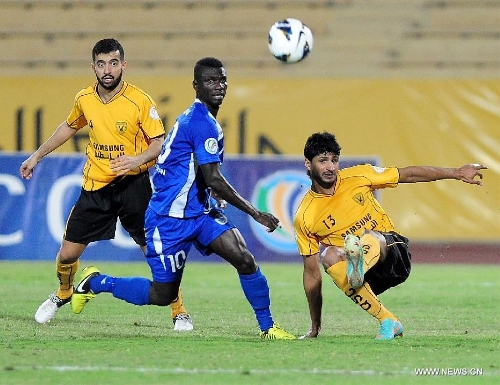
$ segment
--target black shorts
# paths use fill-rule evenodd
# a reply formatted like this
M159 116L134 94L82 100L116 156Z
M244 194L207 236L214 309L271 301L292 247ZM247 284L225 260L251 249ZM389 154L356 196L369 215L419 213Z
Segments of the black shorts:
M369 283L374 293L378 295L390 288L398 285L404 282L409 276L411 268L411 255L408 249L408 238L394 232L387 233L381 233L385 238L387 243L388 251L385 259L382 263L378 263L365 274L365 281Z
M80 195L71 212L67 221L64 239L71 242L85 244L95 241L113 239L115 236L117 219L119 218L122 225L138 245L142 246L146 245L144 225L144 215L152 194L152 190L148 172L137 175L127 176L96 191L87 191L82 189Z

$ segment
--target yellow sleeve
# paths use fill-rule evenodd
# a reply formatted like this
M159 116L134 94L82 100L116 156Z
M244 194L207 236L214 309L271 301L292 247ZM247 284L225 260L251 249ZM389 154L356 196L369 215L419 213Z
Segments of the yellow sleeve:
M143 101L143 108L141 108L141 114L140 118L141 124L141 128L144 134L148 139L155 138L161 136L165 134L165 130L161 119L157 110L156 105L151 97L147 93L142 93L146 96L142 99Z
M399 179L399 170L395 167L381 167L369 165L370 166L366 166L366 172L365 176L370 180L372 188L377 189L388 188L392 188L397 186Z
M303 212L298 212L294 220L294 224L295 238L299 253L302 256L306 256L313 255L319 252L319 242L317 238L309 231L308 231L304 220L305 216Z
M69 126L75 129L80 129L86 126L88 122L87 121L83 111L80 104L80 97L87 93L87 89L86 89L79 92L75 97L73 107L71 111L66 120Z

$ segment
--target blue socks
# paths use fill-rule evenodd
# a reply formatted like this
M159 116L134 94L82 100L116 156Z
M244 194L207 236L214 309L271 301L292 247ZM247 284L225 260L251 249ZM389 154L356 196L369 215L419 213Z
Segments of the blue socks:
M274 322L271 315L270 306L270 292L267 280L258 267L257 271L255 273L248 275L243 275L239 274L240 283L246 298L254 310L261 331L265 331L272 327Z
M151 281L145 278L139 277L132 277L122 278L109 276L104 274L100 274L90 280L90 289L94 294L98 294L104 292L112 293L114 297L125 301L129 303L141 306L150 304L149 296L149 292L151 285Z
M149 293L152 282L148 279L140 277L113 277L105 274L101 274L90 279L90 289L95 295L104 292L111 293L114 297L139 306L150 304ZM274 323L271 315L270 306L270 292L267 280L258 267L255 273L248 275L243 275L239 274L240 283L246 298L253 309L261 331L265 331L272 327Z

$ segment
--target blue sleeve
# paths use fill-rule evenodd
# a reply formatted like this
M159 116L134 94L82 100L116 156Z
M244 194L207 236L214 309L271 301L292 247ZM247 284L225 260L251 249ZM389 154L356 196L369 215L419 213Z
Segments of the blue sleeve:
M192 140L194 147L194 152L199 165L220 162L218 138L218 131L216 125L211 121L207 119L193 119L191 122L192 126L190 131L192 134Z

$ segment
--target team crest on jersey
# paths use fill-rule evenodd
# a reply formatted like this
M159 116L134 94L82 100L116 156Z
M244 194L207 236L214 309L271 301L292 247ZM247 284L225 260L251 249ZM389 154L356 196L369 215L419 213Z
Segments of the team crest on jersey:
M354 201L362 206L363 206L365 202L364 195L363 197L362 193L356 193L352 198Z
M116 122L115 126L119 134L123 135L127 129L127 122L126 122L120 121L122 122Z
M159 113L155 107L156 106L152 106L149 111L149 114L151 118L156 120L160 119Z
M217 139L213 138L208 138L205 142L205 149L208 153L212 154L216 154L218 150L218 144Z

